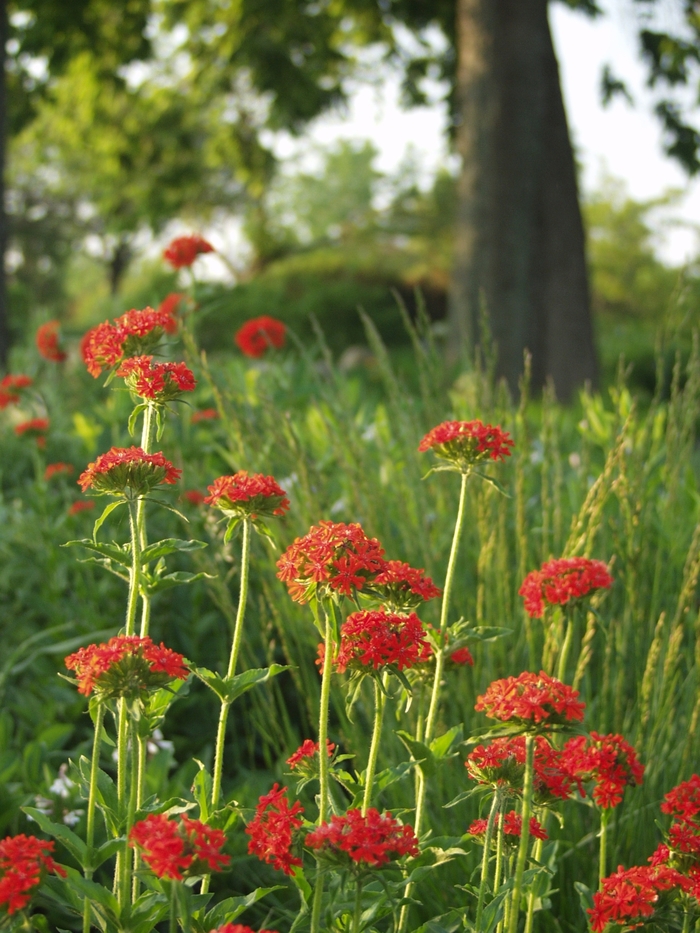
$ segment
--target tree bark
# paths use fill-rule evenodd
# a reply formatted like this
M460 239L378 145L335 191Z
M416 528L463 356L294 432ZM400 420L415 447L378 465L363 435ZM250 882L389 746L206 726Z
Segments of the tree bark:
M5 258L8 242L8 218L5 206L5 178L8 122L7 109L6 48L9 35L8 28L8 19L7 0L0 0L0 369L7 369L10 341L7 287L5 264Z
M547 14L547 0L457 0L457 90L461 120L457 130L457 147L462 159L450 304L451 348L473 348L478 341L479 306L485 301L491 332L497 346L497 375L505 377L515 393L526 348L532 355L532 383L541 387L551 377L559 399L568 400L579 385L598 378L590 309L583 228L578 198L576 172Z

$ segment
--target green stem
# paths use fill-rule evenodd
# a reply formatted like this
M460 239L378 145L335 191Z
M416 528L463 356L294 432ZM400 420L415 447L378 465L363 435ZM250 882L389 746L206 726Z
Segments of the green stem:
M560 654L557 673L557 677L560 681L565 682L566 668L573 638L573 619L567 611L566 616L566 624L565 635Z
M496 789L493 798L489 814L484 841L484 850L482 859L481 876L478 897L475 928L478 932L481 928L486 887L488 879L488 872L494 828L496 824L500 825L503 821L499 819L500 813L500 801L501 797L500 790Z
M684 910L684 917L683 922L682 933L690 933L690 912L687 905Z
M466 492L469 473L462 473L458 510L443 591L438 645L434 677L428 714L425 726L424 743L428 746L434 737L442 678L445 660L445 639L448 623L451 594L454 579L456 564L465 515ZM419 837L421 832L425 806L427 786L424 773L419 767L418 772L414 833ZM403 905L401 912L398 933L406 933L409 914L408 905ZM409 898L411 894L412 884L408 884L404 897Z
M121 815L125 813L127 808L126 796L129 719L125 698L120 698L119 703L117 749L117 790L119 811ZM126 841L117 856L115 879L119 903L122 908L126 905L128 893L126 887L128 851L128 841Z
M599 869L598 873L599 885L599 889L602 889L602 882L606 875L607 851L607 828L611 811L608 809L602 809L600 814L601 818L599 853Z
M147 739L139 735L137 738L137 751L138 755L136 781L136 810L138 811L142 806L145 794L145 777L147 753ZM138 898L140 891L140 882L137 874L140 864L140 857L137 849L134 848L133 860L132 891L132 904Z
M328 756L325 752L327 747L329 705L334 646L333 641L333 628L330 614L334 614L332 604L329 600L324 606L325 616L325 636L324 641L325 649L321 689L318 736L319 750L319 780L320 784L318 825L326 822L329 808L329 779ZM324 880L319 862L317 859L317 871L312 912L310 933L319 933L320 927Z
M151 448L155 407L149 404L144 413L142 431L141 446L145 453L151 453ZM145 499L141 498L137 501L136 520L140 547L143 552L148 543L145 516ZM142 596L142 611L140 636L144 637L148 635L150 623L151 596L144 592Z
M176 886L179 882L172 880L171 882L170 899L169 924L169 933L177 933L177 916L176 905L177 901L176 894Z
M522 826L514 879L512 903L508 927L508 933L517 933L518 918L522 891L523 876L527 859L530 830L529 824L532 810L532 803L534 768L534 758L535 740L533 735L529 734L526 738L526 752L522 808Z
M94 733L86 822L86 841L88 857L92 863L92 851L94 846L95 824L96 796L98 778L101 735L104 717L104 707L103 703L98 703L95 716ZM91 925L90 899L86 897L84 902L83 919L83 933L89 933ZM93 875L93 870L90 866L84 872L86 879L90 880Z
M366 815L367 811L371 804L372 792L381 737L383 716L386 696L379 683L376 679L374 684L375 700L375 710L374 725L365 778L365 788L362 809L362 816ZM384 674L384 685L386 688L387 675Z
M358 877L356 885L355 901L354 906L352 933L360 933L360 928L362 909L362 880Z
M500 887L501 883L501 876L503 868L504 831L504 825L505 821L501 819L498 826L496 853L496 862L494 874L494 881L493 890L495 895Z
M525 929L524 933L532 933L534 918L536 896L534 890L531 890L528 896L528 902ZM538 863L540 862L544 845L544 840L538 838L534 844L532 856L534 861Z
M132 561L129 578L129 589L125 625L125 634L129 636L134 634L136 614L140 588L141 576L141 546L138 525L138 508L143 500L138 500L138 504L129 499L128 504L130 524Z

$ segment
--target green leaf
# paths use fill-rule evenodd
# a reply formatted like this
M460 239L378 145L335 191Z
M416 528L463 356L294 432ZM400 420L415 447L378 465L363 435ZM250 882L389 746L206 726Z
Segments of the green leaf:
M490 484L498 491L507 498L512 498L512 497L501 484L501 483L492 477L475 470L472 470L472 475L480 477L481 479Z
M130 569L131 563L130 544L126 544L122 546L116 544L99 542L92 539L76 539L62 544L61 547L81 546L89 550L94 551Z
M192 668L193 673L215 692L223 702L231 704L240 696L257 685L264 682L288 669L286 665L272 664L269 668L251 669L231 678L225 678L205 668L196 667Z
M124 500L118 500L107 505L100 516L95 522L93 528L93 538L96 542L97 533L108 516L118 507L125 504Z
M39 825L42 830L62 843L79 863L84 868L87 860L87 847L85 842L65 824L55 824L41 811L32 807L22 807L23 812Z
M213 579L212 575L204 572L193 573L182 571L177 571L161 577L155 577L151 575L146 576L146 583L144 588L149 595L178 586L192 583L204 578Z
M142 563L146 564L161 557L177 552L188 552L198 550L207 547L207 543L198 540L194 540L171 538L166 538L152 544L143 549L141 556Z
M159 892L147 891L140 895L128 912L128 927L129 933L151 933L159 921L166 917L169 909L169 902L167 897Z
M209 801L211 800L212 786L212 777L202 762L195 759L199 767L199 771L195 777L192 786L192 792L199 806L199 819L203 822L207 823L209 816Z
M493 642L501 638L507 637L513 633L513 629L505 627L491 626L479 626L470 628L464 633L465 641L472 641Z
M224 544L228 543L232 538L243 519L239 517L233 517L229 520L224 536Z
M102 567L111 573L123 580L127 582L130 580L129 573L119 569L119 565L115 564L111 559L107 558L88 557L86 558L78 559L78 562L83 563L92 563Z
M458 724L442 735L433 740L430 745L430 750L436 759L443 759L449 755L455 746L461 743L463 736L463 724Z
M135 406L128 419L128 432L131 438L135 435L136 424L139 414L147 409L147 404L143 403Z
M433 776L436 770L436 765L434 757L430 749L424 743L416 741L411 735L402 730L397 730L396 734L411 753L414 759L426 776Z
M272 887L262 887L256 889L246 896L230 897L222 901L206 914L204 921L205 930L212 930L225 924L234 922L243 912L269 894L275 891L284 889L280 884ZM311 889L305 879L303 880L311 895ZM293 875L293 880L299 885L297 879Z

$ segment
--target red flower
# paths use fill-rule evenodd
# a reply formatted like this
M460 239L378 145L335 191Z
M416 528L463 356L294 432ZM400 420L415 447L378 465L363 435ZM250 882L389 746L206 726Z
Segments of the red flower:
M216 408L206 408L192 413L191 422L194 424L206 420L214 420L219 418L219 414Z
M160 688L173 679L185 680L189 673L182 655L164 646L154 644L150 637L144 637L119 635L111 638L108 642L86 646L65 658L65 667L75 672L79 693L88 696L94 691L105 697L137 696L144 690Z
M319 750L319 743L307 738L302 744L286 761L292 770L313 761L317 755ZM330 758L336 746L327 739L327 754Z
M583 598L595 589L608 588L614 583L605 565L602 561L579 557L552 560L544 563L539 571L532 571L526 577L519 591L519 595L523 597L526 611L532 617L542 618L546 603L550 605L558 604L565 605L570 601Z
M528 726L543 724L559 724L570 721L582 721L585 705L577 699L579 692L542 671L538 674L525 672L516 677L511 676L504 679L493 681L482 696L477 697L476 710L485 712L487 716L504 721L516 721Z
M67 874L62 867L54 862L51 854L54 848L54 842L41 840L31 835L20 834L13 837L9 836L0 841L0 904L5 906L8 914L12 915L26 906L35 890L39 885L45 873L53 872L65 878Z
M302 603L308 601L314 594L319 585L323 585L343 595L350 595L372 581L377 573L382 571L384 550L376 539L368 538L359 524L348 524L323 521L318 525L312 526L307 534L292 543L277 562L278 578L286 583L292 600Z
M183 392L193 391L196 385L194 375L184 362L174 363L152 363L153 356L132 357L122 362L117 371L116 375L124 378L128 387L133 393L142 398L155 401L161 404L176 398Z
M448 656L448 660L454 664L461 666L465 665L472 666L474 665L474 660L468 647L467 646L457 649Z
M285 491L281 489L273 477L260 474L249 474L244 469L233 475L225 475L217 478L212 485L208 486L209 495L204 499L205 503L218 508L231 517L250 517L254 519L258 514L282 516L290 507Z
M485 425L479 420L469 421L446 421L431 429L423 438L418 447L419 452L425 452L431 449L439 457L449 461L459 468L461 472L466 472L476 463L487 460L502 461L509 455L514 444L509 434L497 426Z
M179 293L169 293L158 306L157 312L161 314L165 314L174 319L178 308L181 303L186 300L186 295Z
M157 877L183 881L185 873L200 874L206 871L221 871L230 864L230 857L220 852L226 841L225 832L210 827L198 820L182 817L179 822L163 814L152 814L135 824L129 833L129 842L131 846L140 850L141 856Z
M84 336L81 342L81 353L89 373L97 378L104 369L110 369L125 357L144 355L157 344L164 333L173 333L177 328L177 322L170 312L170 308L161 305L157 311L149 307L142 310L132 309L114 320L113 324L106 321L89 330Z
M17 375L8 374L0 380L0 410L5 408L10 404L19 402L20 396L17 390L21 390L32 385L33 380L28 376L19 374Z
M63 362L66 358L66 353L61 350L59 340L59 329L60 325L57 320L52 320L39 326L36 333L36 344L39 354L44 358L50 361L57 362Z
M670 815L679 820L689 822L696 822L696 818L700 811L700 775L694 774L690 779L678 785L666 794L660 810L665 814Z
M639 926L654 915L659 899L659 893L678 887L685 889L690 885L689 880L673 869L663 866L636 866L626 870L620 865L616 872L602 880L602 889L593 895L594 908L588 909L592 930L596 933L602 933L609 924L627 928Z
M211 932L214 933L256 933L252 928L240 924L228 923ZM276 933L276 931L260 930L259 933Z
M244 355L254 358L261 358L272 347L279 349L284 346L286 331L284 323L270 316L264 315L247 321L235 334L235 342Z
M260 797L254 817L244 831L251 837L247 851L288 875L292 875L294 866L302 866L302 860L291 853L294 831L300 828L303 822L300 815L305 811L297 800L290 809L289 803L285 795L287 790L276 783L268 794Z
M617 806L622 800L625 787L639 785L643 783L644 766L638 761L635 749L618 734L602 735L592 731L590 737L578 736L569 740L564 747L563 754L568 768L578 782L593 779L596 785L592 795L599 807L606 809Z
M131 448L114 448L96 458L79 477L78 482L83 492L92 487L98 494L124 494L127 488L134 493L141 495L160 484L174 484L180 477L181 471L173 466L161 452L146 454L141 447L132 446Z
M389 666L396 666L400 670L411 668L430 659L432 655L432 648L426 640L423 625L415 613L405 616L379 610L375 611L359 611L351 614L341 626L339 647L334 663L336 670L342 674L346 669L359 670L371 667L375 670Z
M193 505L198 506L203 504L205 498L203 493L198 490L186 490L183 492L181 497Z
M522 794L526 750L524 736L498 737L488 746L479 745L468 755L465 765L471 778L479 783L508 787L512 794ZM570 795L576 780L569 771L568 764L562 753L552 747L546 737L538 735L535 739L534 764L534 801L537 806L546 806L558 799L567 799Z
M65 462L57 462L47 465L44 474L44 479L47 481L56 475L67 474L67 475L73 473L74 469L73 465Z
M179 236L172 240L168 247L163 251L163 257L173 268L178 269L191 266L194 262L198 255L213 252L214 248L211 244L198 234Z
M68 515L72 516L84 511L93 510L95 506L94 500L75 500L68 509Z
M44 447L46 443L45 435L48 431L50 426L49 418L34 418L16 425L14 429L17 436L25 436L34 437L38 447Z
M426 576L424 570L411 567L408 563L396 560L383 561L381 572L373 580L371 590L383 603L396 611L411 609L419 605L421 601L427 601L441 596L441 590L433 584L432 578Z
M419 853L416 837L412 827L401 823L389 814L381 815L375 808L370 808L364 817L360 809L350 809L344 816L332 815L330 822L323 823L306 837L306 845L331 857L346 857L359 865L378 867L405 855L416 857Z
M522 817L512 809L509 813L505 814L503 828L505 843L511 845L517 845L522 833ZM535 817L531 817L529 823L530 835L543 841L548 839L548 835L543 827ZM472 822L468 830L468 834L475 837L484 837L486 832L488 821L484 819L478 819ZM495 829L500 825L500 814L496 814Z

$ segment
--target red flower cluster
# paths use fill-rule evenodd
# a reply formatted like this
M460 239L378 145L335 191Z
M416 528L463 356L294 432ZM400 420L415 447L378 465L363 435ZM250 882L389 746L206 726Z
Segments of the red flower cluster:
M34 418L16 425L14 429L15 433L19 437L23 436L34 437L38 447L44 447L46 443L46 434L49 430L50 422L48 418Z
M173 268L178 269L191 266L199 255L213 252L214 248L211 244L198 234L179 236L172 240L168 247L163 251L163 257Z
M9 836L0 841L0 904L6 907L7 913L11 915L25 907L46 872L53 872L65 878L67 874L62 867L54 862L51 854L54 848L54 842L41 840L31 835L20 834L13 837Z
M359 524L335 523L323 520L319 525L312 526L307 534L292 543L277 562L278 578L286 583L292 599L303 604L313 596L318 585L325 585L342 595L351 595L354 590L360 590L384 569L383 549L376 539L368 538Z
M507 786L513 794L521 794L526 756L525 740L523 736L497 738L488 746L479 745L468 755L465 765L471 778L479 783L503 786ZM575 781L561 752L551 746L545 736L537 736L535 740L534 763L534 801L537 806L544 806L556 799L567 799L571 794Z
M472 666L474 665L474 660L468 647L465 646L455 650L448 657L448 661L454 664L461 666L465 665Z
M63 474L68 475L73 473L74 469L73 465L65 462L58 462L47 465L44 474L44 479L48 481L57 475L61 475Z
M182 494L181 498L196 506L203 505L205 497L201 491L192 489L194 490L185 490Z
M563 756L569 770L578 782L594 779L595 785L593 796L599 807L607 809L617 806L622 800L625 787L639 785L643 783L644 767L638 760L635 749L618 734L601 735L592 731L589 737L577 736L568 741L563 751Z
M284 346L286 331L284 323L270 316L264 315L247 321L235 334L235 342L244 355L253 358L260 358L272 347L278 349Z
M219 414L216 408L207 408L194 412L191 416L191 423L195 424L207 420L214 420L219 418Z
M531 617L542 618L546 604L553 605L557 604L564 605L573 600L581 599L596 589L609 588L613 582L605 564L601 561L580 557L551 560L544 563L539 571L533 571L528 574L518 592L523 597L526 611Z
M294 866L302 866L302 860L291 853L294 831L300 828L303 822L300 815L305 811L298 801L290 808L286 795L286 789L276 783L268 794L260 797L254 817L244 831L251 837L247 851L288 875L292 875Z
M39 326L36 333L36 344L39 354L45 359L54 362L61 362L65 360L67 355L61 349L59 341L59 331L60 325L57 320L52 320Z
M68 515L72 516L84 511L94 510L95 505L94 501L90 500L75 500L68 509Z
M153 356L148 355L132 357L122 362L117 371L116 375L124 378L127 385L132 392L142 398L163 403L178 397L182 392L194 391L196 384L194 375L184 362L174 363L152 363Z
M673 821L669 830L668 839L669 845L675 852L685 856L690 856L694 860L700 860L700 821L698 817L700 813L700 776L695 774L687 781L683 782L667 793L661 806L662 812L673 817ZM700 863L692 867L700 880Z
M173 333L177 327L177 322L172 315L170 308L161 306L157 311L149 307L142 310L132 309L114 320L113 324L106 321L89 330L84 336L81 343L81 353L89 373L96 378L105 369L110 369L125 357L143 355L156 345L164 332Z
M289 508L289 501L284 490L282 490L273 477L260 474L249 474L244 469L233 475L225 475L217 478L212 485L208 486L209 495L204 499L205 503L221 509L226 515L239 518L248 517L255 519L259 515L283 515Z
M157 312L168 315L174 319L178 308L182 301L186 300L186 296L181 293L169 293L158 306Z
M90 487L100 494L123 495L127 488L136 494L142 495L159 484L175 484L182 473L160 452L148 455L139 447L133 446L129 448L114 448L96 458L79 477L78 482L84 492Z
M183 881L184 874L201 874L207 871L221 871L230 864L230 857L220 852L226 841L225 832L210 827L201 821L184 816L178 821L163 814L151 814L145 819L135 824L129 835L130 846L139 849L143 859L157 877Z
M510 448L515 445L509 434L497 426L485 425L480 420L466 421L446 421L431 429L423 438L418 447L419 452L425 452L431 449L438 456L453 463L462 471L466 471L476 463L487 460L501 461L511 454Z
M388 813L383 815L371 807L364 817L359 809L351 809L343 816L333 815L330 821L322 824L306 836L306 845L315 850L321 850L322 854L332 857L347 857L353 862L366 866L377 867L406 855L414 857L419 854L418 846L413 827L402 824Z
M79 693L88 696L94 691L104 697L138 695L142 690L160 688L173 679L185 680L189 673L182 655L164 646L154 644L150 637L144 637L119 635L111 638L108 642L86 646L65 658L65 666L76 673Z
M371 592L379 598L383 603L396 611L406 610L417 606L422 601L427 601L441 596L441 590L433 584L432 578L426 576L423 569L413 568L407 563L396 560L383 561L381 572L372 581Z
M361 670L370 667L376 670L388 666L396 666L400 670L411 668L420 663L430 660L433 651L426 639L422 622L414 613L404 616L379 610L375 611L359 611L351 614L341 626L339 648L333 664L340 674L348 670Z
M256 933L252 928L240 924L228 923L212 931L212 933ZM276 931L260 930L259 933L276 933Z
M679 887L687 889L690 882L677 871L666 866L636 866L628 869L619 866L616 872L602 880L602 889L593 895L594 908L588 909L592 930L596 933L602 933L610 923L626 928L640 926L654 914L659 900L660 893Z
M313 761L317 755L319 750L319 743L307 738L302 744L286 761L290 768L295 769ZM330 758L335 748L335 744L327 740L327 754Z
M506 844L517 844L522 833L522 818L514 809L504 815L503 831ZM531 817L529 823L530 836L543 840L548 840L548 835L543 827L535 817ZM468 834L475 837L484 837L486 832L488 821L484 818L473 821L468 830ZM500 814L498 814L495 821L495 828L500 827Z
M548 675L543 670L539 674L524 672L516 677L512 676L491 682L484 695L477 697L476 710L485 712L487 716L503 721L517 721L526 726L537 726L542 723L559 724L570 721L582 721L584 712L585 704L577 699L579 692Z
M33 381L29 376L19 374L17 375L8 374L0 380L0 410L5 408L10 404L19 402L20 398L18 391L31 386Z

